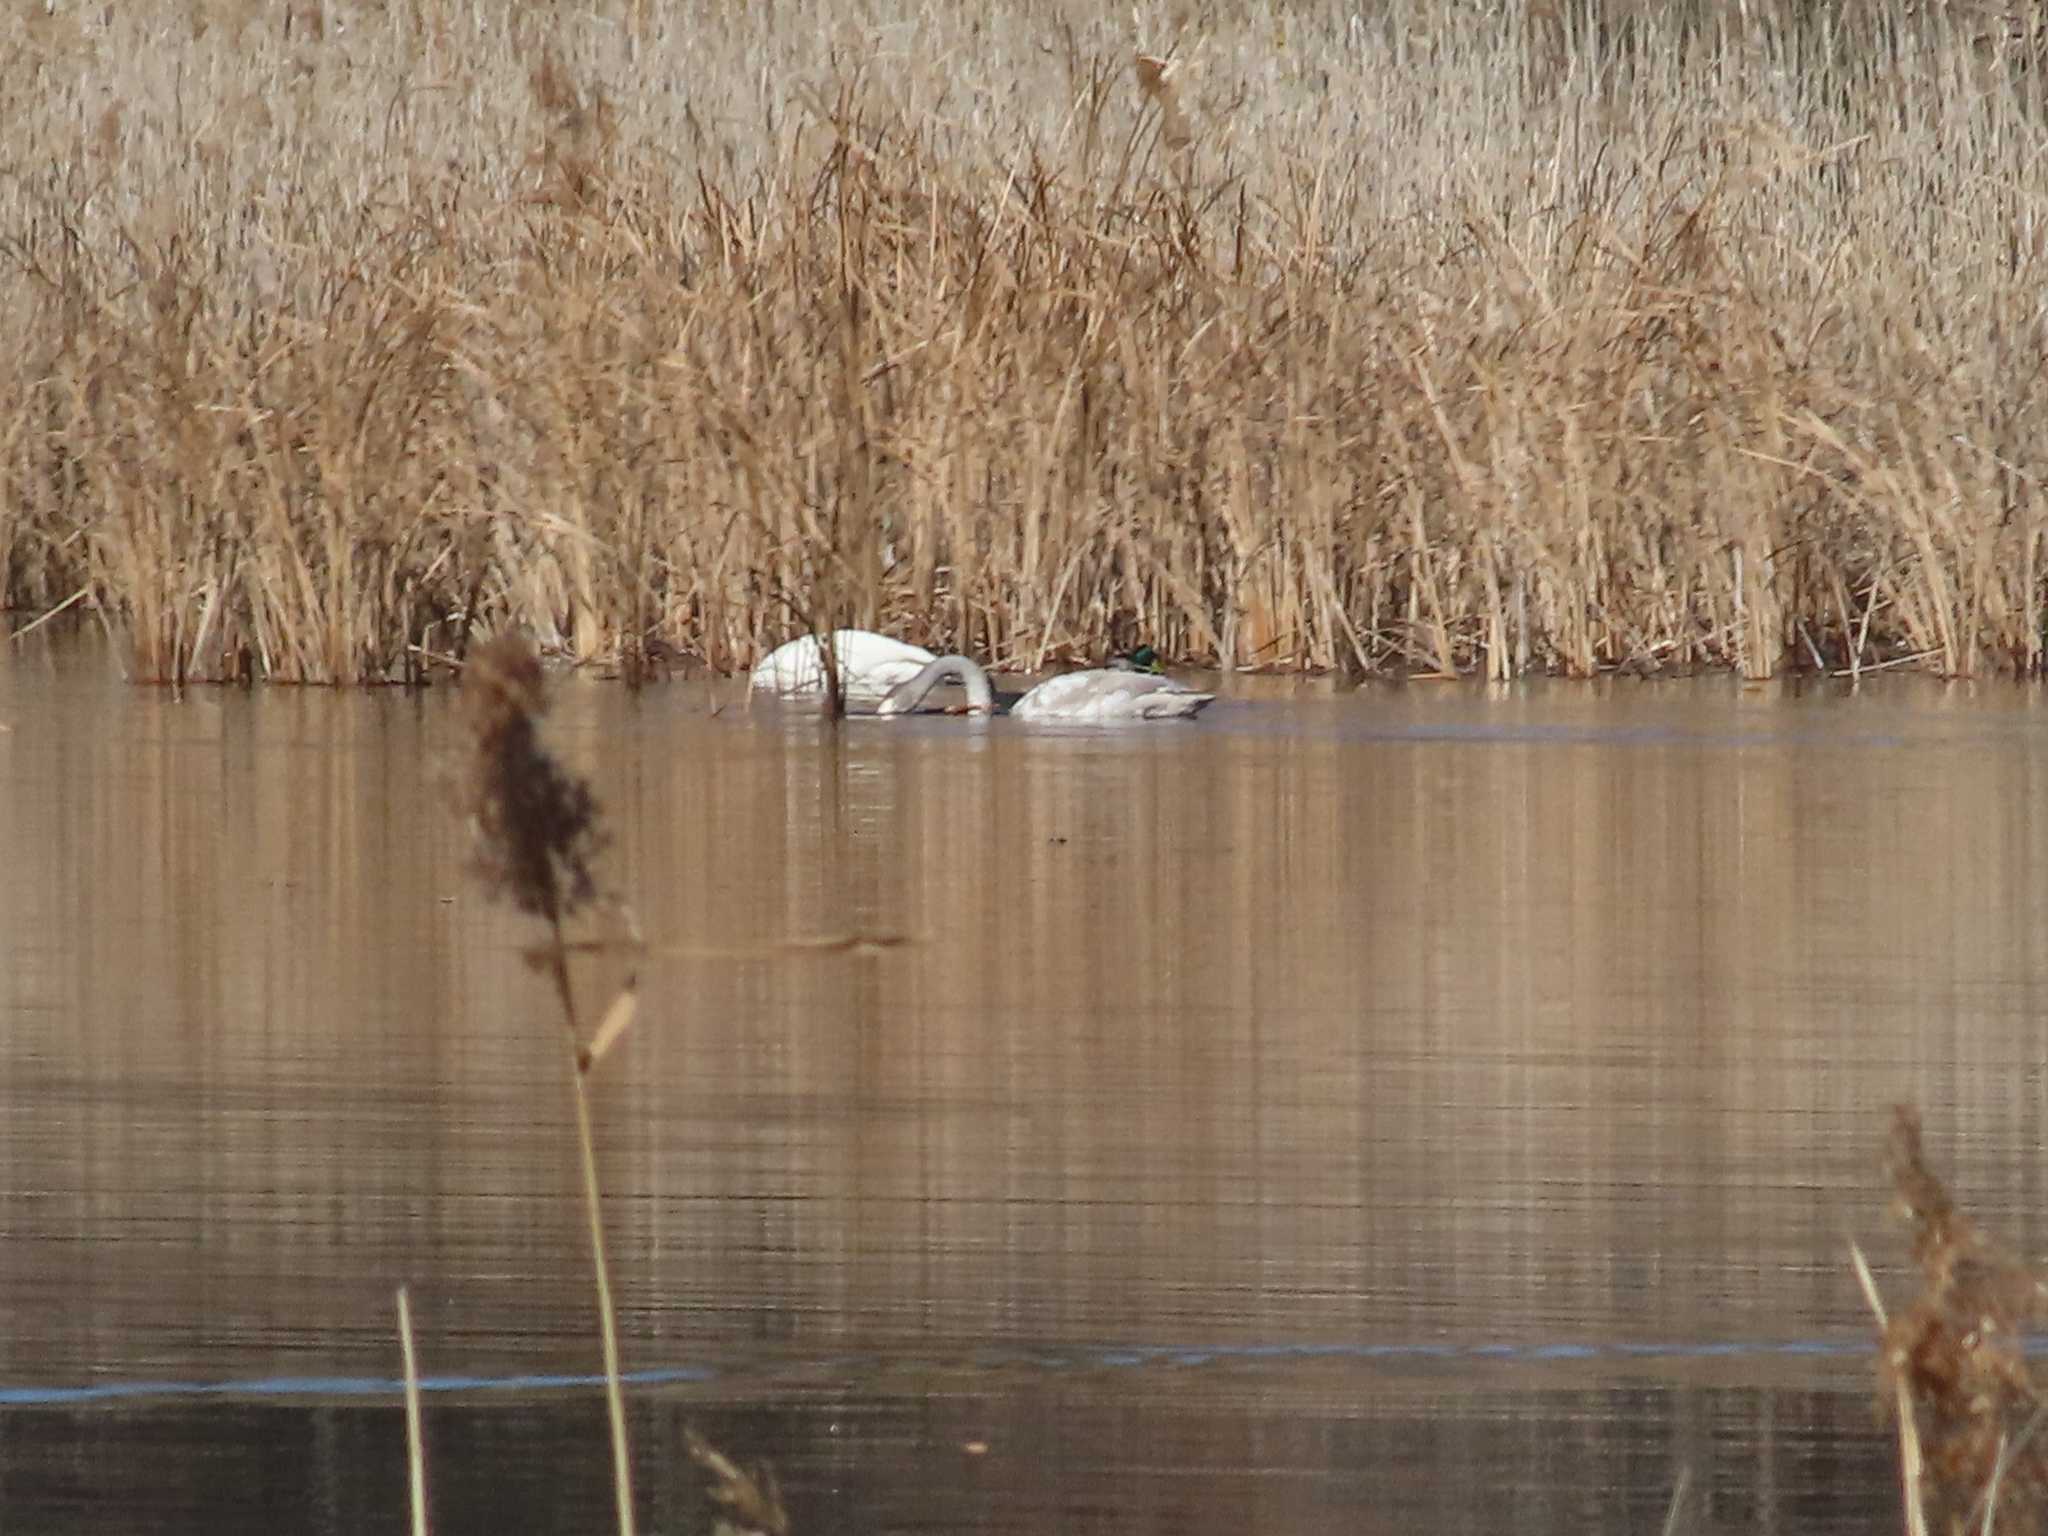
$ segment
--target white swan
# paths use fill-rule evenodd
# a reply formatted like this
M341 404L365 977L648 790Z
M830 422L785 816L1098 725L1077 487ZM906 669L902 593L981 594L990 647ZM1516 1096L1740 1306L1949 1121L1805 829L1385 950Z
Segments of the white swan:
M1195 691L1156 672L1118 667L1079 671L1052 677L1010 703L1007 711L1016 718L1049 722L1104 723L1192 717L1213 700L1214 695ZM967 689L969 713L990 714L997 712L997 697L983 668L968 658L955 655L937 658L888 692L875 709L878 715L898 715L916 711L932 688L950 677Z
M833 649L847 702L876 702L935 658L931 651L875 632L842 628L833 633ZM822 693L825 686L824 652L816 635L804 635L775 648L758 662L751 673L750 687L787 697Z

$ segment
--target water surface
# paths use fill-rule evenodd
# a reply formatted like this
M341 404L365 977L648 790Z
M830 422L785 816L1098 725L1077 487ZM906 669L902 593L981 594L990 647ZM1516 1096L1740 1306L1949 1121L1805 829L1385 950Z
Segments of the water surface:
M1877 1155L1894 1100L1923 1106L1932 1154L1979 1215L2038 1252L2044 1098L2043 719L2033 691L1896 681L1850 694L1712 682L1514 688L1239 683L1195 725L1063 733L954 718L823 725L718 684L560 687L553 740L597 784L614 836L606 870L643 933L641 1022L598 1079L601 1152L648 1528L705 1529L700 1483L679 1453L683 1424L776 1467L799 1531L1655 1530L1682 1476L1690 1529L1862 1530L1893 1516L1888 1449L1869 1407L1869 1327L1844 1258L1852 1235L1904 1286ZM452 694L135 690L77 643L0 656L0 1530L206 1532L399 1529L403 1494L392 1288L410 1284L418 1316L437 1531L605 1530L608 1472L560 1029L518 953L534 935L475 889L439 778L459 739ZM583 979L595 1009L621 970L601 961Z

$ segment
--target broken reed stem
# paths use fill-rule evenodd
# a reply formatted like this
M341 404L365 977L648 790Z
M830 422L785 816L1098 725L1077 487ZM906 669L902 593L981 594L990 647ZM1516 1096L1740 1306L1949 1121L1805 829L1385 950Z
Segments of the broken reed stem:
M713 1524L719 1536L789 1536L790 1524L771 1465L759 1463L750 1474L714 1447L693 1427L685 1426L684 1444L689 1457L711 1475L710 1498L727 1513Z
M1898 1419L1902 1494L1908 1536L1927 1536L1922 1491L1924 1464L1911 1393L1902 1375L1895 1383L1895 1411ZM1874 1315L1881 1338L1885 1337L1889 1324L1887 1313L1860 1245L1852 1240L1849 1245L1853 1265L1866 1301Z
M1908 1536L1927 1536L1923 1496L1925 1465L1909 1389L1902 1381L1896 1388L1896 1408L1899 1415L1899 1436L1901 1455L1901 1482Z
M586 1084L588 1055L582 1043L567 965L567 947L558 917L552 920L550 968L562 1008L577 1124L576 1129L599 1313L616 1498L620 1536L633 1536L635 1524L629 1443L623 1396L615 1311L605 1241L593 1125Z
M2009 1441L2001 1435L1999 1451L1982 1503L1981 1536L1990 1536L1996 1511L1999 1488L2007 1471L2028 1446L2048 1416L2048 1406L2037 1410L2017 1436Z
M1676 1536L1690 1480L1690 1465L1682 1465L1674 1487L1671 1501L1663 1528L1663 1536Z
M1983 1501L1980 1536L1992 1536L1999 1486L2010 1459L2011 1449L2005 1437L2001 1436L1997 1455Z
M421 1404L414 1335L407 1286L397 1287L396 1297L403 1365L407 1436L407 1453L411 1526L413 1536L427 1536L428 1531Z

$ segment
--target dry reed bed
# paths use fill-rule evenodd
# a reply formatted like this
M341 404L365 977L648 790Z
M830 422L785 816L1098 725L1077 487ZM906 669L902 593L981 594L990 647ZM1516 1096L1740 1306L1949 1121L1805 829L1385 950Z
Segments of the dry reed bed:
M2043 666L2047 155L2033 19L1872 2L1826 22L1801 7L1608 7L1597 26L1550 8L1139 8L1140 32L1067 0L811 20L768 7L693 8L690 25L625 2L538 11L421 1L292 10L195 0L146 18L63 7L9 43L0 235L0 578L19 627L68 603L119 630L139 676L356 682L408 676L508 620L585 660L682 653L731 669L797 628L851 621L1025 665L1146 640L1187 661L1488 675L1702 667L1859 669L1910 660L1955 675Z

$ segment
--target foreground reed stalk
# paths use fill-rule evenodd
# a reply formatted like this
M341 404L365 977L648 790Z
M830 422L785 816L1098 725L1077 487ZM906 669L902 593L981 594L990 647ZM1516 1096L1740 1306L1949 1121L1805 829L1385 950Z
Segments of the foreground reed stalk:
M567 657L621 668L674 656L733 672L793 633L853 623L1004 666L1103 656L1144 640L1188 663L1495 678L1700 670L2040 674L2048 619L2048 102L2048 12L2028 2L1658 0L1290 6L1222 0L1143 36L1130 13L1070 0L829 4L796 28L770 6L194 1L182 6L32 6L0 43L0 302L0 606L103 623L139 678L411 681L507 623Z
M427 1536L428 1525L424 1443L419 1380L412 1318L407 1287L399 1286L396 1295L404 1377L409 1505L412 1536Z
M1996 1528L2038 1530L2048 1509L2048 1450L2038 1433L2048 1421L2048 1401L2028 1364L2027 1339L2048 1315L2048 1278L1981 1230L1961 1211L1925 1159L1918 1113L1903 1105L1896 1110L1886 1153L1897 1209L1912 1229L1912 1255L1921 1276L1920 1290L1903 1308L1887 1309L1860 1249L1851 1244L1852 1262L1880 1332L1880 1402L1896 1419L1903 1504L1909 1536L1935 1531L1992 1533Z
M592 1118L585 1080L594 1057L582 1042L567 965L567 950L559 920L552 923L548 962L555 981L567 1034L580 1163L600 1323L616 1495L622 1536L631 1536L634 1526L630 1459L613 1297L608 1264Z
M630 1457L613 1296L604 1233L593 1125L586 1080L593 1067L622 1035L632 1019L634 993L629 982L586 1044L571 981L565 921L596 898L591 860L602 841L596 803L588 785L560 768L539 742L536 723L546 704L539 659L525 639L508 633L477 651L463 675L472 750L463 796L476 833L476 866L487 890L547 923L548 939L527 954L528 962L548 977L557 995L567 1044L585 1206L597 1295L619 1531L628 1536L635 1530Z

